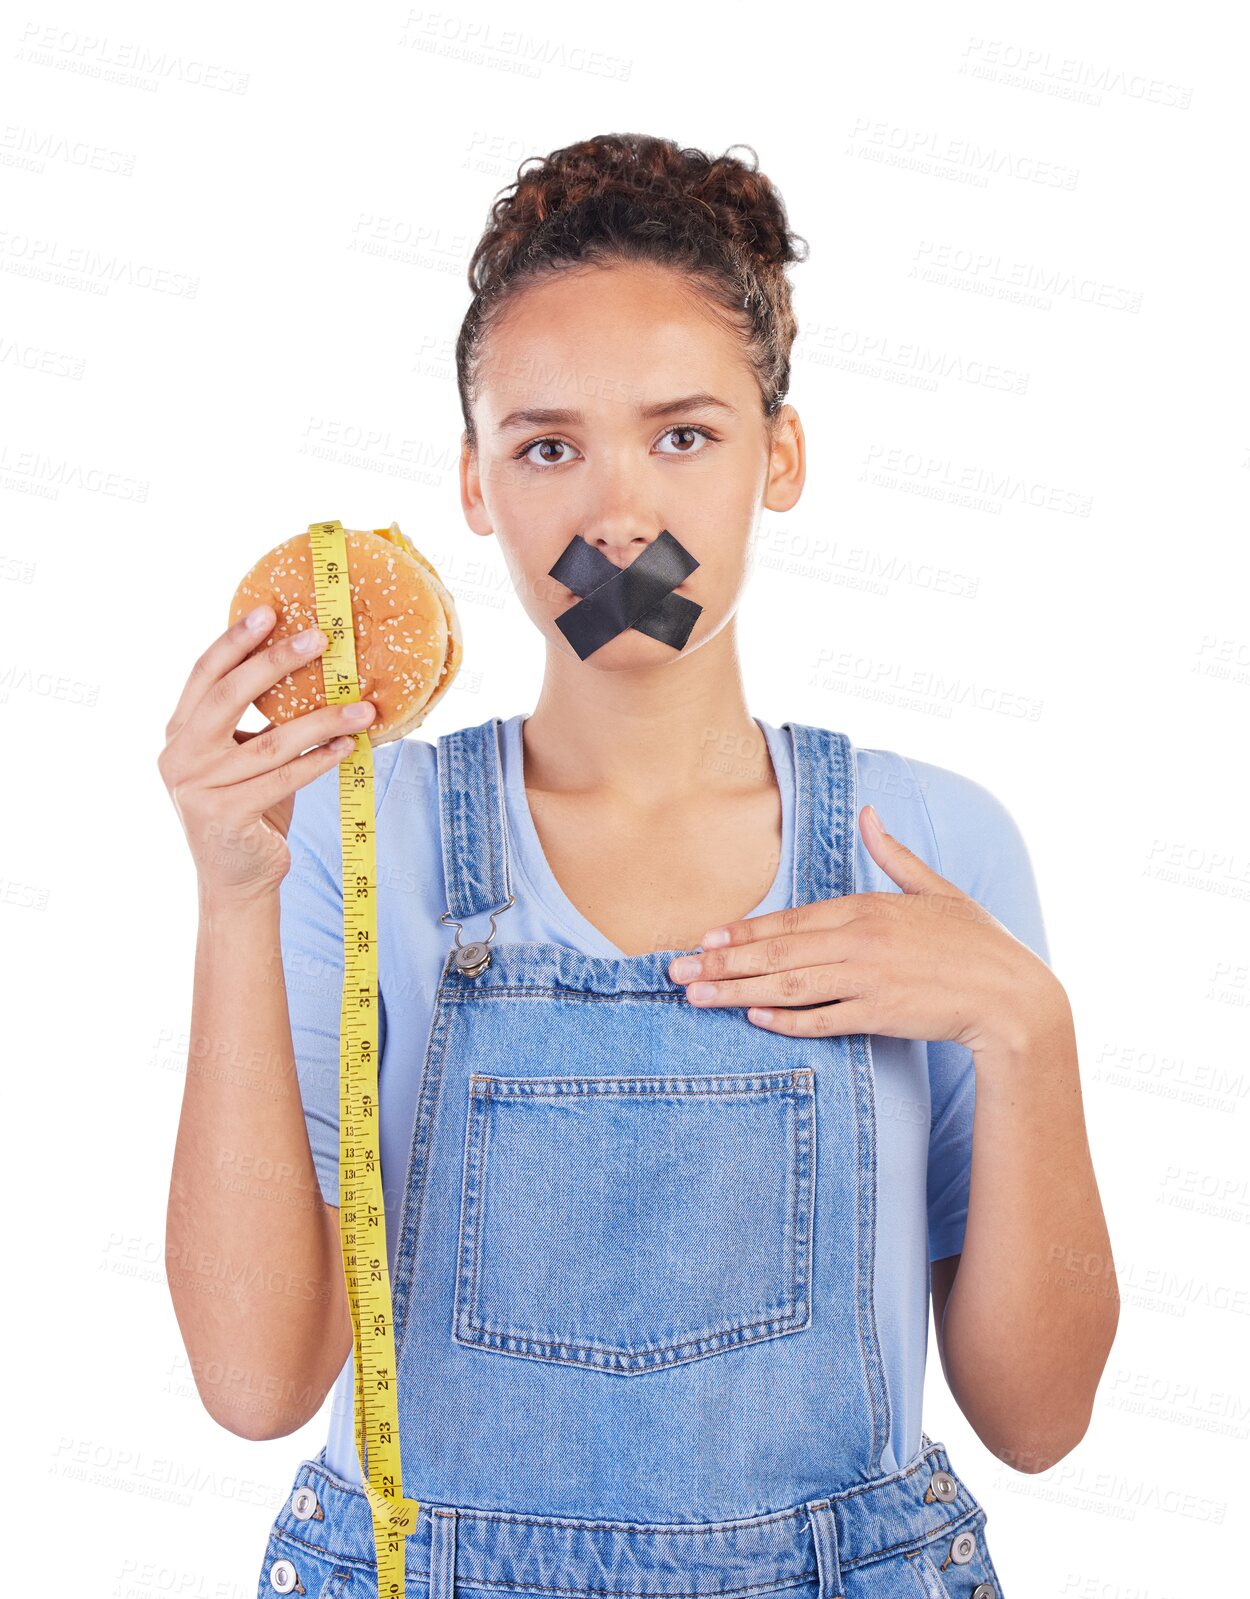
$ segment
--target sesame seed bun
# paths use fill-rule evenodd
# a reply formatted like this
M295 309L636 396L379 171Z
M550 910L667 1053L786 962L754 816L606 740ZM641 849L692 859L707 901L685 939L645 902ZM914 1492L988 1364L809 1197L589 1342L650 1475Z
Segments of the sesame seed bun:
M454 601L431 564L392 523L388 530L345 531L360 698L376 705L375 719L366 730L372 746L392 741L417 728L446 692L462 661L462 635ZM231 624L259 604L272 604L278 620L252 655L318 622L310 535L306 531L281 543L260 559L239 585L229 607ZM254 701L261 714L280 724L325 705L323 651L309 663L286 675Z

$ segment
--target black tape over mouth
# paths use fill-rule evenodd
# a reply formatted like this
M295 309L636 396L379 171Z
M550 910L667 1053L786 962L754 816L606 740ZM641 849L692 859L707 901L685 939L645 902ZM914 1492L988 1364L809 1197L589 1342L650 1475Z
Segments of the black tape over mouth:
M631 627L680 651L686 642L703 606L673 592L700 564L668 530L662 530L628 567L620 568L580 536L574 535L548 574L582 597L554 620L582 661L612 638Z

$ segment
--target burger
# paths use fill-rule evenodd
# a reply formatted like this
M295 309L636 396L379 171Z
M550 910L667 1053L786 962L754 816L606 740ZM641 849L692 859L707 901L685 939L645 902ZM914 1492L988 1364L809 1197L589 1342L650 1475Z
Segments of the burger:
M396 740L420 725L445 693L459 669L463 651L462 634L453 599L434 568L393 522L387 530L344 530L360 699L375 704L375 720L365 729L373 746ZM302 630L319 625L310 534L305 532L282 542L260 559L238 586L229 608L231 624L259 604L271 604L278 619L253 656ZM285 722L327 704L322 664L325 652L285 675L253 702L272 723Z

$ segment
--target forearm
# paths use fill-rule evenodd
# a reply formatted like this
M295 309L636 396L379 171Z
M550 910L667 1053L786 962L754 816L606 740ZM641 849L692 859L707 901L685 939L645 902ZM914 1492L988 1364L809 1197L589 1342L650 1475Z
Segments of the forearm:
M338 1212L324 1203L312 1160L295 1067L279 938L277 896L251 905L219 907L201 900L189 1055L169 1193L165 1263L173 1304L201 1397L212 1416L232 1432L255 1438L285 1436L314 1415L352 1344L337 1229Z
M962 1256L945 1308L943 1331L947 1383L986 1446L1020 1471L1043 1471L1076 1445L1086 1428L1117 1324L1119 1299L1110 1245L1086 1135L1073 1022L1066 995L1056 981L1018 1042L975 1054L976 1091L968 1218Z

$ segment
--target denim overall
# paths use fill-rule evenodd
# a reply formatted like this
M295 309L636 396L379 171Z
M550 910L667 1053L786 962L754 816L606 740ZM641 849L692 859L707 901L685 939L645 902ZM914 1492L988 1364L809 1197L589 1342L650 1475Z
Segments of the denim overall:
M439 738L437 760L447 919L459 925L441 975L418 1102L392 1276L404 1495L420 1502L417 1528L406 1540L406 1592L438 1599L999 1599L981 1507L929 1437L901 1470L880 1471L890 1415L873 1307L876 1157L873 1071L868 1037L793 1038L754 1027L741 1008L695 1008L666 971L677 949L621 958L590 957L562 944L507 941L511 888L497 718ZM365 1599L377 1593L372 1518L364 1493L325 1468L324 1453L302 1463L272 1531L258 1590ZM855 893L855 754L846 735L788 722L796 769L793 904Z

